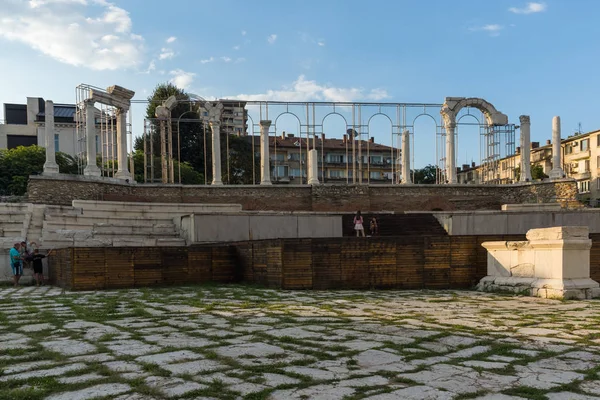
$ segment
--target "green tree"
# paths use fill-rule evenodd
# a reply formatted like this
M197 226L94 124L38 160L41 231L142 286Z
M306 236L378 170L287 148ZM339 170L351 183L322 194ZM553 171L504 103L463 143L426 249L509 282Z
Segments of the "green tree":
M185 162L180 163L174 160L174 172L175 182L179 182L179 172L181 169L181 180L182 184L204 184L204 175L194 169L189 163ZM138 182L144 182L144 156L142 151L136 150L133 155L134 159L135 180ZM158 172L159 177L161 172L160 158L156 157L154 160L154 164L155 176Z
M436 184L436 174L438 171L438 167L430 164L421 169L417 169L412 172L414 172L413 179L413 183L418 184Z
M531 172L532 180L540 180L548 178L548 175L545 174L541 165L536 164L532 164L531 167ZM520 179L520 168L519 166L515 168L515 182L518 182Z
M0 194L5 195L23 195L26 193L28 178L31 175L37 175L43 173L43 166L46 159L45 148L35 145L31 146L21 146L11 149L4 149L0 150ZM69 155L58 152L56 155L56 161L59 167L59 172L69 174L78 174L79 171L77 159Z

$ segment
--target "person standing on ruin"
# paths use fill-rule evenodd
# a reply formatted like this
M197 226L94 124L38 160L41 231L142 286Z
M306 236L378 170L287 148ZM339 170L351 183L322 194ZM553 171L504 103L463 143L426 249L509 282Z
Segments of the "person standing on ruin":
M13 275L13 279L14 287L17 287L20 279L23 273L22 258L20 250L21 243L15 243L13 248L11 248L9 254L10 258L10 262Z
M363 224L364 222L360 209L356 214L353 221L354 225L354 228L356 232L356 235L358 238L360 233L364 238L365 237L364 228Z
M378 222L376 217L372 217L370 223L370 232L371 236L378 236L379 234L379 227Z

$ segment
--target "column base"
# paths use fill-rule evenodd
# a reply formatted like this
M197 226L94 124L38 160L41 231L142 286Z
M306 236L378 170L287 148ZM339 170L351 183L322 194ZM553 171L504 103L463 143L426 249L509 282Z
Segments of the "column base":
M59 172L59 165L54 162L46 162L43 167L43 174L58 174Z
M131 173L130 175L129 171L117 171L114 177L117 179L128 180L132 181Z
M319 185L320 183L321 182L317 179L309 179L308 182L309 185ZM361 184L360 182L359 184Z
M216 186L223 186L223 182L220 180L216 181L218 180L213 180L211 183L211 185Z
M87 165L84 170L84 176L90 176L99 177L101 176L101 172L99 168L95 165Z
M548 173L550 179L563 179L565 176L565 172L561 169L563 168L555 168L550 171L549 174Z

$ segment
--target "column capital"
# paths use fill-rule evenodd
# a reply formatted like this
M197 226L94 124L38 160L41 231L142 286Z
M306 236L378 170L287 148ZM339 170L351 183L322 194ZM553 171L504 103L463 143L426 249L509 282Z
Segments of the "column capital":
M521 125L526 124L530 124L530 116L526 115L522 115L518 117Z
M260 122L259 122L261 127L267 127L267 128L271 126L272 122L271 120L260 120Z

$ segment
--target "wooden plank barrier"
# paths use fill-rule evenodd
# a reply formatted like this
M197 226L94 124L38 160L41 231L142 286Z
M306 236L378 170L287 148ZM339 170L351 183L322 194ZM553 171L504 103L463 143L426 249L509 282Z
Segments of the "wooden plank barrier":
M226 244L195 245L188 247L165 247L79 248L57 249L49 260L49 276L52 283L71 290L92 290L212 282L225 283L242 281L273 288L294 289L451 289L472 288L487 273L487 252L480 244L487 241L516 241L525 239L524 235L488 236L459 236L425 235L413 236L358 238L354 237L313 239L289 239L254 241ZM600 281L600 234L589 235L593 241L590 257L590 273L592 279Z

